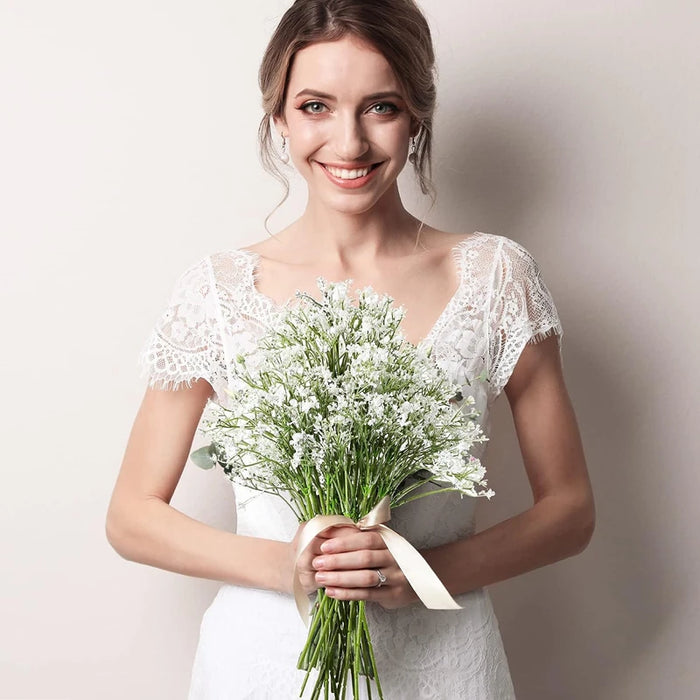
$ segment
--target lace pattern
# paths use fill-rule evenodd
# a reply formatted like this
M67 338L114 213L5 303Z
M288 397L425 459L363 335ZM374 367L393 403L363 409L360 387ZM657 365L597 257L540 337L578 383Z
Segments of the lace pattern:
M507 239L499 241L500 252L495 258L492 286L493 300L490 311L491 340L489 350L490 374L493 391L498 395L507 383L526 343L536 343L553 334L557 334L560 351L563 332L557 311L550 293L542 279L540 269L532 256L523 246Z
M424 340L436 362L475 399L484 431L489 433L490 406L506 385L525 345L562 332L557 311L534 259L522 246L504 237L478 233L459 242L452 250L459 274L459 287ZM260 334L283 308L255 289L257 255L247 250L220 251L192 265L179 279L139 358L150 385L172 390L203 377L213 386L216 401L224 406L234 400L236 386L225 370L236 353L254 351ZM368 617L386 700L452 700L511 700L515 697L497 623L487 592L480 589L459 597L463 611L430 611L417 605L390 612L370 603ZM301 677L294 665L306 634L290 596L223 584L203 619L188 700L259 699L297 697ZM414 501L392 512L392 526L420 549L470 536L474 531L474 500L451 493ZM279 498L235 486L237 533L289 541L298 527L291 512ZM473 381L483 373L487 381Z
M519 244L505 237L478 232L456 244L452 252L458 268L460 282L457 290L422 343L428 344L437 363L465 387L470 379L485 372L488 380L485 402L491 404L505 386L525 345L555 334L561 339L562 329L555 305L533 257ZM173 390L198 378L205 378L214 388L217 401L224 406L230 399L223 390L231 385L226 367L235 354L254 350L259 334L283 308L255 289L257 255L249 251L234 250L220 252L199 261L186 270L177 281L169 302L143 348L139 361L150 385Z
M141 370L141 376L147 378L149 387L165 390L175 390L184 385L191 386L193 381L202 378L210 382L218 401L222 398L227 382L226 364L223 352L218 295L212 278L210 261L206 258L195 263L182 273L175 284L167 304L157 321L141 351L138 360Z
M482 588L456 597L463 609L459 611L430 611L417 605L392 611L373 604L367 605L367 615L385 700L513 700L515 696L498 625L489 596ZM203 616L188 698L192 700L254 700L297 698L305 672L296 669L297 656L305 641L306 630L299 618L291 596L273 592L223 585ZM362 685L360 699L369 697ZM308 686L303 698L311 697ZM373 698L379 696L373 686Z

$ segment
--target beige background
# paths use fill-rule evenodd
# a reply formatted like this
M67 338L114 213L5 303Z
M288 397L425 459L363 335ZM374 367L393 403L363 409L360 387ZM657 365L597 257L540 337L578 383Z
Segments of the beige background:
M103 700L185 698L200 619L218 585L124 561L107 545L103 519L132 421L144 390L136 364L137 353L181 270L208 252L245 245L264 238L263 218L276 204L280 191L256 162L255 135L260 113L255 74L265 43L287 2L175 1L0 0L0 208L4 337L2 363L4 485L0 493L0 698ZM696 395L698 384L697 273L700 45L696 3L592 0L587 2L423 0L437 43L440 71L435 163L440 200L427 220L455 232L484 231L506 235L523 243L537 258L563 318L565 372L581 426L597 498L598 524L593 542L581 556L491 587L520 700L618 700L691 699L700 687L697 505L700 489ZM529 495L506 404L502 400L489 462L497 498L480 508L482 526L528 507ZM219 527L232 527L232 492L224 476L188 466L172 505ZM271 221L278 230L302 209L303 189L297 181L294 198ZM427 208L406 172L401 185L411 211L421 216Z

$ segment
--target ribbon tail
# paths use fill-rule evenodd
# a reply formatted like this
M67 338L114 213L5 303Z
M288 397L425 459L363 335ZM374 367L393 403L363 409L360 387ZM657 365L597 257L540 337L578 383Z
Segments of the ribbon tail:
M463 608L452 597L433 570L417 550L404 538L383 524L376 526L386 545L417 595L427 608L432 609L456 610Z
M300 534L298 550L295 562L293 582L293 591L298 612L304 623L308 626L311 607L309 599L302 586L298 570L299 559L315 537L330 527L341 525L351 525L366 529L375 529L380 535L415 592L426 607L430 609L457 610L462 608L451 596L438 577L418 551L404 538L395 531L380 523L389 519L387 497L358 523L345 516L337 515L317 515L306 523Z

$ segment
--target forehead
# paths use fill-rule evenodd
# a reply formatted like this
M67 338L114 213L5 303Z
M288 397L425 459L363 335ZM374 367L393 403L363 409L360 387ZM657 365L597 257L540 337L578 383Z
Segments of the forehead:
M314 43L302 49L295 54L288 83L288 93L292 97L301 89L312 89L340 96L361 96L368 93L391 90L399 91L399 84L394 73L385 57L373 46L361 38L349 34L338 40Z

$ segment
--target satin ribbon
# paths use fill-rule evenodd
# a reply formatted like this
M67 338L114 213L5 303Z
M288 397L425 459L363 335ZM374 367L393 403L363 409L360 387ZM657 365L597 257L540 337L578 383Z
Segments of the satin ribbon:
M303 621L308 625L311 606L309 599L302 586L298 569L299 559L314 538L328 528L339 525L352 525L361 530L376 530L380 535L413 589L425 606L430 609L462 609L451 596L438 577L418 551L404 538L383 524L391 519L390 497L386 496L366 515L355 523L351 518L339 515L319 515L308 521L301 532L298 553L295 561L293 589L298 611Z

